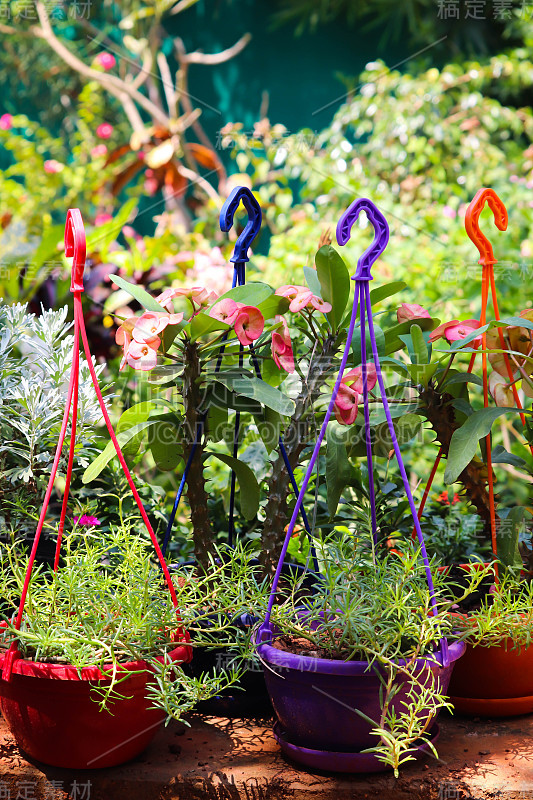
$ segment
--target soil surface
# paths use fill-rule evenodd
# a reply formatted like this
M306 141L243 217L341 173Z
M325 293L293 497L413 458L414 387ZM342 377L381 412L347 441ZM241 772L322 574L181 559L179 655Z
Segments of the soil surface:
M397 781L392 775L342 776L302 769L282 756L271 731L272 719L251 720L219 718L190 715L190 728L175 722L160 731L151 746L137 759L117 768L73 772L27 761L0 720L0 797L12 800L180 800L491 800L533 800L533 716L492 721L440 715L439 762L429 757L405 768Z

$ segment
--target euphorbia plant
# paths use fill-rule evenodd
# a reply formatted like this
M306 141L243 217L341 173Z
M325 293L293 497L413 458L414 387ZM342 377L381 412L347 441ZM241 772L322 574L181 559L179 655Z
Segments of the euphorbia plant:
M142 314L122 321L115 337L123 349L122 367L150 373L148 381L160 395L125 412L118 425L119 439L123 445L145 431L155 462L171 468L181 461L188 463L187 490L196 556L203 564L213 550L214 534L208 514L208 497L204 475L204 460L214 456L235 470L240 487L241 514L258 528L262 520L262 550L267 564L274 562L286 518L290 476L286 464L294 469L315 432L316 403L335 364L335 356L346 335L345 311L350 291L348 270L335 250L326 244L316 255L316 269L305 269L307 285L285 285L275 290L261 282L235 287L217 298L207 287L167 287L155 298L117 277L117 284L131 293L146 309ZM260 485L248 464L223 450L229 409L239 415L240 435L245 436L256 427L271 458L282 439L286 451L277 455L267 480L266 503L260 510ZM91 481L114 453L110 445L86 472L85 481Z

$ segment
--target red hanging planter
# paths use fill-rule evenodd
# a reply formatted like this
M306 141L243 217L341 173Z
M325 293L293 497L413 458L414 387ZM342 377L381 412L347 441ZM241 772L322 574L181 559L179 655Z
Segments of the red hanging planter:
M154 670L148 661L142 660L115 665L118 674L131 673L117 684L118 697L110 698L103 711L98 703L98 689L104 690L117 680L110 675L114 668L90 666L79 669L70 664L33 661L22 657L15 640L0 658L0 707L10 731L20 748L33 758L50 765L68 768L101 768L120 764L139 754L150 742L165 719L164 711L153 708L147 692ZM114 433L98 382L91 356L85 328L81 299L86 248L83 222L78 209L69 209L65 229L65 256L73 257L71 291L74 296L74 342L71 372L63 421L50 477L36 531L14 627L20 631L34 562L48 507L71 414L72 431L63 500L56 547L54 571L58 570L60 550L67 510L74 455L78 396L80 337L102 413L119 460L156 552L176 614L175 646L172 651L155 659L161 663L168 658L177 666L192 659L188 633L183 630L174 587L167 565Z
M151 674L150 666L145 660L121 664L120 671L133 673L116 687L123 697L110 701L102 711L97 702L96 688L105 689L112 682L98 668L89 667L78 670L72 665L36 662L20 658L15 660L9 681L0 680L0 708L8 726L19 747L32 758L49 765L73 769L88 769L110 767L132 759L145 749L155 736L166 716L162 710L151 708L146 696ZM190 647L181 644L166 656L177 665L190 660ZM0 668L4 668L5 656L0 658Z

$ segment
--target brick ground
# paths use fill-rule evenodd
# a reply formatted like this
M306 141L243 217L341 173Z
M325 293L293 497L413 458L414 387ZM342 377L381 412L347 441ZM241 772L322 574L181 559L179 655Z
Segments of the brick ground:
M441 716L441 736L438 746L440 761L429 758L405 769L397 781L391 775L357 776L335 776L303 770L283 758L272 735L270 720L232 720L195 715L190 717L191 729L174 722L159 733L149 749L134 761L120 767L95 771L72 772L28 762L18 750L4 723L0 720L0 799L7 800L170 800L357 800L364 798L386 800L487 800L494 798L505 800L533 800L533 716L491 721Z

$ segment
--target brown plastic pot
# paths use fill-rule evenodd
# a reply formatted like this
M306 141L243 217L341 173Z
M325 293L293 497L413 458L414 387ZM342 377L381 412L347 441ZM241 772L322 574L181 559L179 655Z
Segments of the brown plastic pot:
M514 716L533 712L533 646L516 649L512 649L512 641L506 640L500 644L487 646L467 644L465 655L457 663L449 684L449 693L451 701L458 712L490 717L501 716Z

